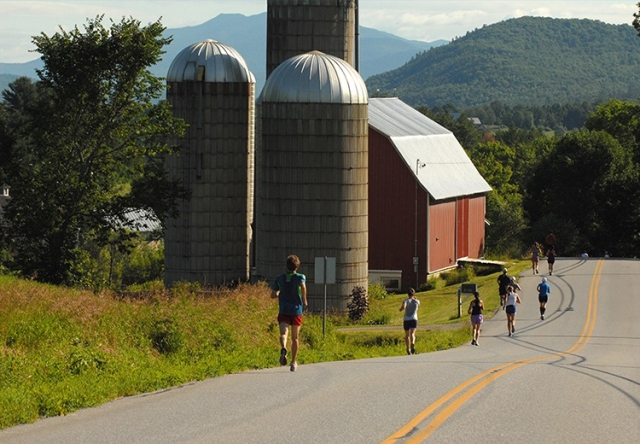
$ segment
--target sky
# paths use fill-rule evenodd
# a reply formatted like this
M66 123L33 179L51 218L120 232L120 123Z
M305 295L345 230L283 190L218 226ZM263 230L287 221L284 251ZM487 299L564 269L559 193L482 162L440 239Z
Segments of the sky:
M611 24L631 24L634 12L638 12L637 0L531 0L527 1L511 0L359 0L360 24L365 27L377 29L408 39L430 42L441 39L448 40L465 35L469 31L512 18L527 16L591 19ZM70 31L77 25L81 30L87 19L104 14L105 18L119 21L124 17L133 17L144 25L159 20L166 28L177 28L201 24L223 13L238 13L248 16L266 12L268 0L70 0L60 1L0 0L0 63L21 63L36 59L39 55L33 52L32 36L43 33L50 36L59 31L59 27ZM109 20L103 20L104 26L109 26Z

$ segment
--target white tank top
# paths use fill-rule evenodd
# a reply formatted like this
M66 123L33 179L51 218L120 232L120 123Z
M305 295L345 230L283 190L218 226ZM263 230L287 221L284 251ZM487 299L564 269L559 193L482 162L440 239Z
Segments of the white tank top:
M516 305L516 293L514 292L512 292L507 295L506 304L507 305Z

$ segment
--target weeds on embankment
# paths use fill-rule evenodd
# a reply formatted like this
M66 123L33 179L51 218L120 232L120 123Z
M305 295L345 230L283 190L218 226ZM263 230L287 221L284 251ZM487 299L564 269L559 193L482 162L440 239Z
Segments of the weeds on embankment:
M270 299L270 290L266 284L242 285L232 290L205 292L195 286L179 285L170 291L159 289L122 296L107 291L97 293L45 285L8 276L0 276L0 429L44 417L67 414L79 409L98 405L120 397L158 390L188 382L246 370L278 366L277 301ZM355 325L345 314L328 316L324 335L322 315L306 313L301 335L300 364L399 355L405 355L401 313L398 309L405 295L388 295L378 289L370 299L368 313ZM470 339L465 306L462 319L457 318L456 287L446 287L417 294L421 301L420 324L464 324L445 329L422 330L418 331L416 348L421 353L455 347ZM494 275L476 279L488 309L497 308L497 294ZM354 326L372 328L364 331L348 330Z

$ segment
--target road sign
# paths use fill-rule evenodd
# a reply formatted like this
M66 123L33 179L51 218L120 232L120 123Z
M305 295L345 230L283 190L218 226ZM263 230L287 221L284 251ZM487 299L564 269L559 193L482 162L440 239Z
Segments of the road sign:
M317 284L336 284L336 257L316 257L315 260L315 270L314 268L315 281L313 281Z

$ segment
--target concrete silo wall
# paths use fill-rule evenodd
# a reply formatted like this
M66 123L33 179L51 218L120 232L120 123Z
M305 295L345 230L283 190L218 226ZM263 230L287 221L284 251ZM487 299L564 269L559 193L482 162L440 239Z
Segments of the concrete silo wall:
M191 200L181 204L179 218L167 220L165 239L165 281L167 285L183 280L209 285L222 285L232 281L249 280L251 228L253 200L255 89L254 83L221 83L188 81L190 82L169 82L167 98L172 105L175 115L184 119L190 126L185 137L174 142L182 146L180 155L167 157L166 166L170 177L181 181L183 186L191 190Z
M355 0L269 0L267 11L267 78L275 68L290 57L316 50L339 58L354 66L355 23Z
M262 102L262 145L260 173L261 182L257 192L257 274L270 282L279 274L285 271L285 259L290 254L298 254L302 263L300 271L307 275L308 299L311 310L323 309L324 285L315 284L314 261L316 257L336 257L336 284L327 286L327 303L330 308L345 311L352 289L357 286L367 287L368 264L368 136L367 105L267 103Z

